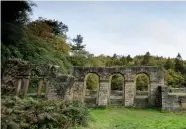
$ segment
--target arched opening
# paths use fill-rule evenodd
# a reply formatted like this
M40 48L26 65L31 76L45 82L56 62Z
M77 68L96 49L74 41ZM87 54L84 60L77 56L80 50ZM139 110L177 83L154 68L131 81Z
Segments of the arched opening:
M84 99L84 103L88 106L96 106L98 102L97 103L98 99L98 94L99 80L99 76L95 73L90 73L86 75L84 84L85 86L85 93L84 93L85 95Z
M39 85L39 79L37 78L30 78L29 83L28 91L27 92L27 96L35 97L37 94L38 89Z
M110 78L110 102L109 100L110 104L111 105L124 105L124 78L122 74L116 73L117 74L113 74Z
M40 94L41 96L39 97L44 97L45 96L45 92L46 88L45 85L46 85L43 79L39 78L32 77L31 79L30 77L28 91L27 92L27 96L36 97L38 96L38 91L40 90ZM40 85L42 85L41 89L40 89Z
M148 75L144 73L141 73L136 75L135 86L135 106L140 107L144 107L148 106L149 93L150 89L150 83L149 79L150 80Z

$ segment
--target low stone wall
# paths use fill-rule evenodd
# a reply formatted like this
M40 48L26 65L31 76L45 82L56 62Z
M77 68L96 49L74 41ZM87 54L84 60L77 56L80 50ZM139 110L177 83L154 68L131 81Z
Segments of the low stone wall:
M175 111L186 110L186 92L185 94L181 93L183 94L176 94L170 93L167 87L162 87L162 110L167 111Z
M136 96L134 100L134 107L138 107L143 108L148 107L148 96Z
M109 102L110 104L109 105L117 106L121 106L125 104L124 103L123 91L117 90L111 90L110 93L110 98Z
M177 93L186 93L186 88L172 88L171 87L170 92Z
M98 94L97 90L90 90L86 89L85 98L84 99L84 103L88 106L92 106L92 107L97 105L97 98Z
M148 91L136 91L136 95L148 95Z
M47 91L46 96L49 100L56 99L64 99L66 101L72 101L73 99L73 91L72 89L74 81L74 77L73 76L65 75L59 75L61 74L58 75L50 80L48 87L47 86Z

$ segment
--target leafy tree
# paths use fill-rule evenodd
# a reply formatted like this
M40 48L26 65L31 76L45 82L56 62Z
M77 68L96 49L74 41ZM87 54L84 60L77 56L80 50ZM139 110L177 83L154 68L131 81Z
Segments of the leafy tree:
M112 57L112 59L116 59L118 57L116 53L114 53Z
M54 33L56 35L62 35L66 34L67 31L68 33L68 26L64 24L64 23L57 20L49 20L51 19L48 20L41 17L40 16L39 20L44 22L50 26L52 27L52 33Z
M124 83L124 79L123 78L121 75L114 75L113 77L112 75L111 84L111 90L121 90L124 88L122 87Z
M27 14L32 12L32 10L31 6L36 5L32 3L30 3L27 1L1 1L1 5L2 9L1 16L2 17L1 22L3 23L7 23L5 22L9 23L20 24L25 24L29 19L29 15Z
M120 60L122 64L122 66L125 66L127 64L127 60L123 55L120 59Z
M166 67L164 68L168 70L169 69L174 69L174 65L170 58L168 58L166 62L164 67Z
M25 24L29 21L29 15L32 11L32 8L30 8L36 4L31 3L27 1L1 1L1 23L2 31L1 29L2 34L1 39L2 43L7 44L13 44L18 43L21 39L23 35L23 28Z
M41 38L46 40L50 38L52 38L52 27L48 25L48 24L44 22L39 20L35 20L35 21L29 23L27 26L32 32L33 34Z
M66 43L64 38L60 36L55 36L55 37L52 41L52 45L53 45L55 49L65 54L69 54L70 52L70 45Z
M93 90L97 89L99 84L99 79L98 75L94 74L89 74L91 75L88 75L86 82L86 89Z
M47 19L40 17L40 18L34 21L29 23L28 26L33 32L36 35L44 39L47 39L52 37L52 34L55 35L65 36L66 34L67 31L68 33L68 26L64 24L63 23L56 20Z
M148 90L149 80L147 76L148 75L142 74L141 74L137 76L136 83L136 89L142 91L147 91Z
M178 73L171 69L170 69L166 71L165 70L165 75L166 85L173 87L179 88L177 87L183 87L185 83L186 80L185 80L184 76L180 73Z
M135 60L134 64L137 66L141 65L140 64L140 60Z
M88 55L87 51L81 50L77 51L74 51L70 57L69 58L71 62L74 66L85 66L88 62L88 60L87 55L88 57L87 53Z
M129 62L133 61L133 60L129 54L126 58L127 62Z

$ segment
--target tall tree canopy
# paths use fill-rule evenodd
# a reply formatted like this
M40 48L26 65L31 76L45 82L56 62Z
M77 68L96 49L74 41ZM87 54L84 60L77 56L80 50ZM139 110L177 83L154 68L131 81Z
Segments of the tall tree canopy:
M144 56L142 63L142 65L149 65L150 63L150 52L146 52L146 54Z
M65 36L66 32L68 32L68 26L61 22L62 21L54 20L47 19L40 17L38 17L40 18L34 21L29 23L28 26L37 36L44 38L48 38L52 36L52 34L55 35L59 35L63 36L61 35Z
M181 56L179 52L177 56L175 59L175 68L176 72L184 73L185 72L184 68L184 64Z
M2 31L1 41L5 44L12 44L18 42L21 38L23 34L22 29L23 25L25 25L29 20L29 15L32 11L32 8L31 8L34 4L27 1L1 1L1 23Z

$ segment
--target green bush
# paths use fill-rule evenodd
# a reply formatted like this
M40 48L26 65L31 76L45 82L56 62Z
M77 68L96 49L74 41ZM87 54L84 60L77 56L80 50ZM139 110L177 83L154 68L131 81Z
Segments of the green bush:
M59 100L55 101L43 100L36 100L32 98L27 98L21 99L17 97L7 97L7 96L2 98L1 118L2 118L1 124L1 128L4 129L46 129L44 128L52 129L56 128L57 129L59 128L66 129L73 126L77 126L79 125L86 126L88 121L89 115L87 108L82 104L78 102L74 102L67 104Z

